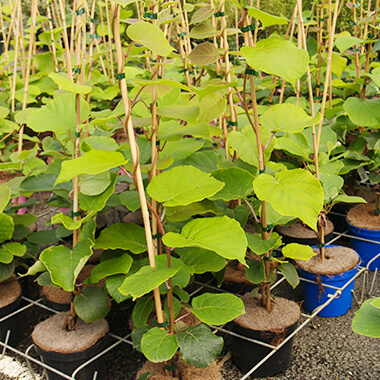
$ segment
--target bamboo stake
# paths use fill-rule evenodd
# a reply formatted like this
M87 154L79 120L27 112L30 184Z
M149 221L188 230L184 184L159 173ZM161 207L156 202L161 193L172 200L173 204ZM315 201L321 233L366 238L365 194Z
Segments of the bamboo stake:
M31 15L32 21L30 37L29 44L29 49L27 65L26 72L24 87L24 95L23 99L22 110L25 110L27 105L27 101L29 86L29 82L31 65L34 45L35 41L36 16L37 10L37 0L32 0L31 7ZM22 151L23 142L24 124L22 124L19 131L18 146L18 156Z
M50 31L50 34L52 42L52 52L53 60L55 67L55 71L58 72L59 72L59 68L58 63L56 52L56 47L54 39L53 24L51 16L52 12L51 11L51 5L50 0L47 0L47 4L46 8L47 10L47 14L49 19L48 23Z
M16 21L14 30L15 38L15 54L13 72L13 79L11 95L11 108L12 112L15 112L15 97L16 85L17 65L18 60L19 42L19 34L18 21L18 17L16 17ZM19 5L19 2L17 1L15 6L15 10L17 10Z
M145 231L149 261L151 267L156 269L154 247L152 239L149 216L140 167L138 151L138 147L135 138L132 120L130 114L130 101L128 97L128 92L125 78L119 78L119 86L121 91L126 117L126 125L131 149L132 157L135 169L134 172L134 178L139 196ZM123 73L124 67L124 58L121 44L119 28L120 18L120 5L111 2L111 10L113 18L113 29L116 48L118 73ZM157 287L154 291L154 298L158 323L162 324L165 320L162 310L162 307L159 290Z
M59 2L61 17L63 30L62 32L66 53L65 52L67 76L70 80L74 80L72 78L71 53L70 52L70 47L68 38L66 22L65 13L65 0L58 0Z
M108 5L108 0L105 0L105 4L106 14L108 29L108 39L109 47L112 48L112 39L111 22L109 14ZM111 50L110 55L110 59L111 75L111 79L113 84L115 81L114 71L113 66L114 68L113 58L113 54Z

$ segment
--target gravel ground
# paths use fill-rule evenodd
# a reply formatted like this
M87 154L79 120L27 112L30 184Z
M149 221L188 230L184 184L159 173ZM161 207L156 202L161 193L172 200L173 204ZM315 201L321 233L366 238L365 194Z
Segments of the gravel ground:
M375 380L380 379L380 362L379 358L380 340L355 334L351 329L351 322L355 312L359 307L354 299L353 307L343 316L332 318L316 317L295 336L293 346L292 362L286 372L267 379L280 380L290 379L298 380L327 379L331 380L356 379ZM123 342L105 355L107 370L106 380L130 380L135 379L136 374L145 359L141 354L133 350L129 344ZM23 328L23 337L20 344L16 348L24 353L31 343L30 335L35 325L48 317L50 313L34 305L20 315ZM123 337L129 334L127 322L133 306L128 301L121 305L114 305L108 317L111 332ZM286 283L282 283L272 292L278 296L282 296L298 302L302 301L300 286L294 290ZM232 360L227 360L222 367L223 380L239 380L243 375L234 365ZM38 291L35 284L29 279L27 296L33 299L38 299ZM26 380L25 375L14 377L6 376L0 362L0 380L8 380L13 379ZM220 360L229 353L231 346L230 336L225 336L225 345ZM359 299L361 294L363 275L356 280L355 292ZM380 274L376 280L372 296L380 296ZM46 228L43 223L51 217L45 213L38 221L38 230ZM120 222L123 213L117 213L111 217L114 222ZM6 354L25 362L22 357L18 357L8 350ZM37 373L41 373L41 367L33 366ZM39 213L44 214L43 207ZM347 241L340 244L348 245ZM373 277L372 271L369 278ZM111 343L116 342L111 338Z

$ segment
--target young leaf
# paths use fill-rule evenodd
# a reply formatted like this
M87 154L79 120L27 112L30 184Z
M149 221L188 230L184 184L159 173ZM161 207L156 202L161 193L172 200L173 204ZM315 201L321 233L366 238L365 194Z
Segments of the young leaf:
M260 20L264 28L274 25L285 25L289 22L288 18L275 16L252 7L247 7L249 16L256 18Z
M177 335L177 339L181 354L186 363L196 366L198 368L207 368L216 358L220 354L223 347L223 338L213 334L210 328L202 323L200 325L192 326L185 331L181 332Z
M282 242L281 238L275 231L274 234L273 232L268 240L263 240L260 234L256 234L254 235L250 234L246 234L248 242L248 246L254 253L258 255L262 255L266 253L270 250L276 249L277 248L281 246Z
M102 289L95 287L87 287L82 290L79 294L74 297L74 303L75 311L80 318L85 321L91 323L95 322L102 319L107 315L110 310L110 302L107 295Z
M296 288L300 282L299 277L297 271L291 263L283 263L277 265L277 269L282 273L289 284L294 288Z
M140 21L129 26L127 30L128 37L133 41L137 42L146 47L158 55L165 57L169 55L174 49L170 45L165 37L164 33L156 26L152 24L147 22Z
M59 86L64 90L69 91L76 94L87 94L91 92L92 91L92 87L75 83L68 79L66 74L60 73L62 74L56 73L50 73L48 76Z
M245 313L244 305L240 298L234 295L226 293L220 294L206 293L194 298L192 302L192 312L204 323L215 325L222 325Z
M141 352L141 341L146 332L147 332L154 327L147 325L141 326L143 327L135 328L132 332L132 334L133 348L138 351Z
M272 176L268 174L260 174L255 180L253 184L256 195L260 200L269 202L278 213L287 216L294 216L299 218L311 228L316 231L318 215L323 206L324 198L323 190L319 181L310 173L302 169L286 170L279 171Z
M117 274L127 274L131 267L133 259L128 254L124 253L121 256L103 261L95 266L91 273L90 277L85 280L85 284L92 284L96 283L102 279L109 276Z
M266 280L265 268L263 260L260 256L258 260L254 259L249 260L248 265L249 266L246 270L246 276L248 280L254 284L258 284Z
M159 329L158 327L154 327L145 333L141 341L141 349L144 354L148 360L154 363L170 360L174 355L178 349L178 345L177 340L175 335L169 334L164 330Z
M244 231L238 222L225 216L221 217L196 219L185 225L181 234L169 232L163 238L164 244L170 247L175 247L179 248L186 247L197 247L216 252L219 255L230 260L237 259L245 266L245 257L247 246L247 240Z
M5 209L10 199L11 193L11 189L8 187L4 185L3 185L1 186L0 187L0 214Z
M2 282L9 278L14 274L15 266L14 261L10 262L12 263L6 264L0 263L0 282Z
M9 242L3 245L3 249L4 249L9 252L14 256L16 256L20 257L24 256L27 250L27 247L17 242Z
M220 52L215 46L215 45L209 42L203 42L195 47L188 56L188 59L195 65L202 66L206 66L215 63L221 56Z
M136 328L138 328L144 326L147 321L149 316L152 311L154 306L154 302L152 298L153 297L147 296L136 301L136 303L133 309L132 316L133 322Z
M359 126L376 126L380 124L380 98L366 99L362 99L355 97L349 97L342 106L348 115L349 119L355 124Z
M147 191L150 197L160 202L163 202L165 206L171 207L185 205L200 201L215 194L218 191L225 185L221 182L216 180L211 175L191 166L177 166L154 177L148 186Z
M116 223L101 231L100 235L96 241L94 249L104 248L102 249L120 249L129 250L133 253L138 254L143 252L147 250L147 248L144 228L137 225L133 223Z
M309 61L309 56L307 52L301 49L299 49L292 43L288 41L274 37L269 38L258 41L256 47L243 47L240 51L245 58L249 66L262 71L266 73L278 76L294 85L302 76L306 71Z
M119 288L120 293L126 295L131 294L134 300L143 296L159 286L173 276L178 272L180 268L176 268L156 269L149 266L143 267L136 273L127 277Z
M310 246L296 243L292 243L288 244L282 248L282 253L284 257L291 259L300 260L304 260L306 261L316 255L316 251L315 253Z
M12 217L4 213L0 213L0 243L11 239L14 229L14 223Z

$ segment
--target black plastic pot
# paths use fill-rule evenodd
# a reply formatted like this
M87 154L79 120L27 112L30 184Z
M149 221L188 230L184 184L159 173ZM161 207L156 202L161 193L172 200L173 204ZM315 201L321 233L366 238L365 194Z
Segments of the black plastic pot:
M317 237L313 238L302 238L294 237L287 235L282 232L277 231L281 236L284 244L296 243L300 244L309 245L316 245L320 242L319 241ZM334 230L329 233L330 234L325 235L324 239L327 244L333 237Z
M101 339L93 346L83 351L70 353L62 353L42 350L43 349L36 345L37 352L42 358L44 363L52 367L69 376L81 365L104 350L108 344L108 334ZM77 373L75 377L78 380L93 380L95 372L97 372L96 379L99 380L105 379L106 371L106 363L105 358L101 356L86 366ZM60 380L64 379L63 377L47 369L48 380Z
M70 309L70 303L59 303L49 300L44 296L42 296L42 303L48 307L56 311L62 312L69 311Z
M0 341L4 343L7 335L7 331L10 330L10 334L8 344L13 347L17 346L20 340L20 329L19 314L16 314L0 323ZM0 319L12 313L18 309L22 300L21 296L12 303L0 309Z
M247 373L269 353L271 349L255 343L233 336L232 338L233 348L233 360L235 364L242 372ZM291 354L293 342L292 338L257 369L252 374L252 376L261 377L270 377L280 372L284 372L288 367L291 361ZM232 331L238 334L266 343L276 346L278 345L297 328L298 322L297 322L281 331L260 331L245 328L235 323L232 324Z

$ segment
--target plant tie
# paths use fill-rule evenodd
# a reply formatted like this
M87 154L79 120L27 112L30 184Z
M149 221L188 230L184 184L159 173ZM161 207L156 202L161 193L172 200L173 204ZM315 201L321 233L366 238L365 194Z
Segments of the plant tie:
M123 72L124 73L120 73L116 74L115 79L116 77L116 81L117 80L125 79L125 73Z
M223 17L225 16L225 12L217 12L215 13L214 14L215 19L216 18Z
M154 239L157 239L162 238L162 234L160 233L156 233L158 234L152 235L153 240Z
M76 217L81 216L81 212L80 211L76 211L76 212L71 211L71 216L72 218Z
M78 10L77 9L76 14L78 16L83 15L85 13L85 9L83 8L82 8Z
M175 364L171 365L165 365L165 368L166 370L171 372L172 371L176 370L178 368L177 365L178 364Z
M90 34L90 38L93 39L100 39L101 38L100 35L96 34Z
M258 77L258 73L255 70L248 68L245 69L245 74L248 75L252 75L256 77Z
M243 33L247 33L247 32L255 30L255 24L252 24L245 27L242 27L241 30Z
M264 227L261 225L260 225L262 229L264 232L268 232L274 227L273 224L269 224L265 227Z
M324 248L325 246L325 244L319 242L319 243L316 244L316 247L319 248Z
M150 19L152 20L157 19L157 13L153 13L145 12L143 16L145 18Z
M158 327L160 328L164 328L169 326L169 322L167 321L165 321L161 323L158 323Z

